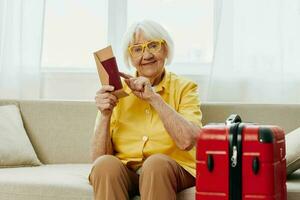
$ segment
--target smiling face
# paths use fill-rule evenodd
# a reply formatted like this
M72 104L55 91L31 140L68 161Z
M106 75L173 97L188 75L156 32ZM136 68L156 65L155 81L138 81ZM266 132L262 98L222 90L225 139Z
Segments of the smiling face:
M144 52L141 56L135 57L130 56L132 65L136 68L139 76L143 76L149 78L152 84L155 85L161 81L162 76L161 76L164 71L164 66L165 60L167 56L167 49L165 43L161 43L161 48L159 51L151 53L146 47L144 51ZM134 41L131 45L143 44L149 42L150 40L146 38L143 31L141 30L140 30L136 32L134 37Z

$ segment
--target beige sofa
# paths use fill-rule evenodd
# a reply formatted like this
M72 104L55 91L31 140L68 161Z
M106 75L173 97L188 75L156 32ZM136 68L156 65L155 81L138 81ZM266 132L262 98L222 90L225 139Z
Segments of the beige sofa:
M93 133L93 129L96 113L96 108L93 102L57 101L26 101L0 100L0 105L15 104L19 106L26 131L40 160L44 165L37 167L5 168L0 169L0 200L48 200L52 199L59 200L84 200L92 199L93 192L87 178L91 167L91 163L89 157L89 150L90 140ZM212 122L223 122L226 117L232 113L239 113L245 121L252 122L257 122L267 124L278 124L288 132L300 126L300 105L280 105L238 104L218 104L210 103L202 105L203 119L203 125ZM288 178L287 186L288 188L288 200L296 200L300 199L300 169ZM184 190L178 194L178 199L183 200L190 200L194 199L195 187Z

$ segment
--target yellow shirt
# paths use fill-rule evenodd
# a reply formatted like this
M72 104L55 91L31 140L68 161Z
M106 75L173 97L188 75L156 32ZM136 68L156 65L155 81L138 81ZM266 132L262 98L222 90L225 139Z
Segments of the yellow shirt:
M119 158L123 163L133 170L137 170L142 164L145 159L151 155L159 153L165 154L173 159L186 170L195 177L196 172L195 167L195 147L189 151L183 151L178 148L173 140L165 129L163 124L157 113L149 103L138 98L131 92L130 95L124 98L121 98L113 111L110 127L113 146L115 152L115 156ZM160 94L164 101L177 111L182 116L186 119L200 126L201 126L201 122L202 114L200 110L200 106L197 89L197 85L191 81L187 80L172 73L166 71L162 81L153 89ZM123 84L125 91L130 92L130 88L125 84Z

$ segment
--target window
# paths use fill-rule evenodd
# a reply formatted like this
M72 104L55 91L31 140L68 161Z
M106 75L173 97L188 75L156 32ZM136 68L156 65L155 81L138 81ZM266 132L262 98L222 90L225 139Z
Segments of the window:
M177 0L146 0L142 1L138 0L128 0L128 26L134 22L143 19L150 19L161 23L166 27L174 41L175 45L174 63L210 63L212 59L213 41L213 0L191 0L187 1Z
M91 53L111 43L121 69L126 68L122 65L121 44L121 39L127 27L135 21L146 19L157 21L167 28L173 39L175 44L175 53L172 68L176 73L201 73L200 67L205 67L212 62L214 35L214 1L210 0L191 0L187 1L177 0L124 0L120 1L96 0L47 0L45 12L44 27L42 66L47 69L70 70L75 71L81 69L95 70L95 63Z
M46 2L44 24L43 52L42 57L42 67L47 68L75 69L76 68L94 68L95 64L92 58L92 53L101 47L106 45L107 41L108 8L108 4L107 0L91 0L87 1L81 0L48 0Z

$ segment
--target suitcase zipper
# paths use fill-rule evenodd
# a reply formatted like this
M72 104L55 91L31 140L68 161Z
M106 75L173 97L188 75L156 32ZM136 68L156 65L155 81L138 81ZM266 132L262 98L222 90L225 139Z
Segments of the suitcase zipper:
M230 125L229 132L229 199L232 200L241 200L242 198L242 184L241 175L242 177L241 162L242 149L241 145L242 129L243 127L241 123L235 123Z
M237 163L237 147L235 146L233 146L233 148L231 160L232 161L231 165L232 167L236 167Z

